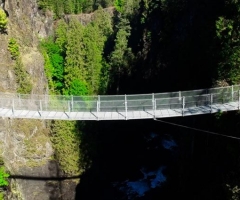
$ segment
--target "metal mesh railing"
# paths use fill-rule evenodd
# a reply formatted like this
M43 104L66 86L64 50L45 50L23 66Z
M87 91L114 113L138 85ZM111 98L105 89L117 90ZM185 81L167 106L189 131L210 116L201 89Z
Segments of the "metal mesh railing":
M232 86L188 91L184 91L165 93L131 95L110 95L88 96L75 96L53 95L18 94L10 93L0 93L0 108L4 109L5 108L15 110L42 111L77 112L118 112L141 111L152 111L168 109L183 109L202 106L211 106L214 104L225 104L231 102L236 102L240 103L240 85L236 85Z

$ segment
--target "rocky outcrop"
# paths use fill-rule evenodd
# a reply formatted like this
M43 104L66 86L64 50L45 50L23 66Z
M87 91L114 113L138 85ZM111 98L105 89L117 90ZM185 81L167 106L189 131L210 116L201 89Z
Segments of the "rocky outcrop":
M79 21L82 25L86 25L92 21L93 21L93 20L95 16L94 15L94 11L93 13L89 13L75 14L76 15L72 14L66 15L64 17L65 21L69 22L70 19L75 19ZM114 16L115 8L113 7L107 7L109 8L104 8L104 11L110 14L110 16Z
M0 152L7 168L14 177L12 178L8 193L8 199L40 200L59 199L58 197L62 196L62 192L64 187L62 181L47 179L38 179L35 177L59 177L59 167L53 159L54 152L49 137L48 121L17 119L0 119ZM53 27L53 16L51 12L42 13L38 9L36 0L0 0L0 6L4 9L8 16L8 25L6 33L0 34L0 92L16 92L17 87L16 78L17 74L15 74L14 69L16 61L12 60L10 52L8 50L8 43L10 38L14 38L19 45L20 53L20 58L33 86L32 93L47 94L47 81L44 72L44 59L38 48L39 41L52 33ZM64 185L72 185L70 183ZM70 197L65 199L72 199Z
M44 75L44 70L43 66L44 60L38 49L40 39L45 37L52 33L53 27L53 18L52 13L48 12L44 15L39 11L37 5L36 0L23 0L19 1L13 0L2 0L1 4L8 16L8 25L6 34L0 34L0 39L1 45L0 50L1 54L0 61L0 70L1 78L0 91L7 91L14 92L16 89L16 85L14 75L13 67L15 63L11 58L11 56L8 50L8 42L10 38L14 38L19 43L22 60L25 67L31 78L32 83L34 87L32 93L38 93L42 94L47 92L47 83L46 79Z

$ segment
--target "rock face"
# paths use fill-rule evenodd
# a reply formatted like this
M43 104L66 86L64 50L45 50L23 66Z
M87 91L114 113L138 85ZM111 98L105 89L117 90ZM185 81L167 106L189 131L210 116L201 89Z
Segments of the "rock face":
M54 152L49 137L48 121L17 119L4 119L0 118L0 152L5 164L11 175L16 175L11 181L10 188L7 195L8 199L15 200L23 199L28 200L73 199L75 198L70 196L64 198L64 191L68 191L71 186L71 183L64 184L64 182L57 180L46 179L46 177L55 177L59 176L59 169L57 164L53 159ZM17 61L12 60L10 52L8 50L8 43L10 38L14 38L19 45L21 60L33 86L32 93L47 94L47 81L44 72L44 59L39 51L38 47L40 39L45 37L51 34L53 29L53 16L50 12L43 15L38 9L36 0L0 0L0 7L4 9L8 16L8 25L6 33L0 33L0 92L16 92L17 85L16 80L17 74L13 71ZM35 177L43 177L40 179ZM74 189L72 195L74 197Z
M1 54L0 61L0 70L1 74L0 79L1 80L0 89L2 91L9 91L13 92L16 90L16 86L14 74L13 67L15 63L11 58L11 56L8 50L8 42L10 38L14 38L18 42L20 49L22 60L25 67L31 78L33 86L33 93L46 93L47 83L46 79L44 75L44 70L43 66L44 60L42 56L37 48L39 44L39 39L47 36L52 33L53 27L53 18L51 13L49 11L48 15L43 15L38 11L37 6L36 0L23 0L19 1L13 0L1 0L0 5L4 9L8 16L8 26L6 34L0 34L0 40L1 44L0 49Z
M79 21L82 25L86 25L92 21L93 21L93 20L95 16L94 15L94 11L93 13L89 13L77 14L73 14L65 15L64 18L67 23L68 21L69 23L70 19L75 19ZM110 14L110 16L114 16L115 8L113 7L107 7L109 8L104 8L104 11Z
M11 57L7 49L8 40L11 38L17 39L16 40L20 46L20 50L23 63L25 67L31 78L33 86L33 93L46 93L47 83L46 79L44 75L44 70L43 66L44 60L42 56L37 48L39 44L39 39L43 38L47 36L52 33L53 27L53 18L51 13L49 11L48 15L43 15L38 11L37 6L36 0L23 0L19 1L13 0L6 0L4 3L4 9L8 15L9 21L8 25L7 34L0 36L0 39L4 41L4 45L2 46L2 50L6 55L0 58L0 63L5 66L0 66L0 67L6 68L6 64L9 63L13 64L11 61ZM16 90L16 85L14 88L12 84L7 88L3 88L9 90ZM10 72L12 67L8 67Z

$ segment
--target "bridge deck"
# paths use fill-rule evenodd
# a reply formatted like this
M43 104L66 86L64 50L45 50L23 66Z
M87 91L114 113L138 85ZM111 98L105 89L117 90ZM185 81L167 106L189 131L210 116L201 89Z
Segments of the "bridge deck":
M127 120L140 119L163 118L172 117L187 116L205 114L215 113L221 111L229 111L238 110L239 102L229 102L231 103L219 104L213 104L212 106L208 106L191 107L183 109L170 109L150 110L119 112L73 112L51 111L40 111L18 110L14 110L7 108L0 108L0 117L19 118L42 119L70 120Z

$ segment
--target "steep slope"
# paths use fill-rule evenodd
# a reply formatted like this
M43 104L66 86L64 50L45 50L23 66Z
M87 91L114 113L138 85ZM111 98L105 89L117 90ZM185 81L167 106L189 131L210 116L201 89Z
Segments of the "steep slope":
M7 168L11 175L15 175L15 178L10 179L10 186L7 195L9 199L37 199L41 200L53 198L57 199L61 192L59 183L55 182L49 183L49 180L37 180L33 177L46 177L59 175L58 166L52 159L54 153L52 147L49 137L49 130L47 127L47 121L28 120L0 119L1 128L0 129L0 143L1 155ZM15 92L19 89L18 78L22 74L16 73L17 62L13 59L8 49L9 39L13 39L17 42L20 54L19 58L22 65L22 73L28 78L31 85L31 93L45 94L48 93L46 78L44 72L44 59L38 49L40 39L46 37L52 32L53 26L53 18L50 12L43 15L38 9L36 0L23 0L19 1L11 0L1 0L0 4L2 8L6 13L8 17L7 31L0 33L0 50L1 54L0 59L0 92Z

